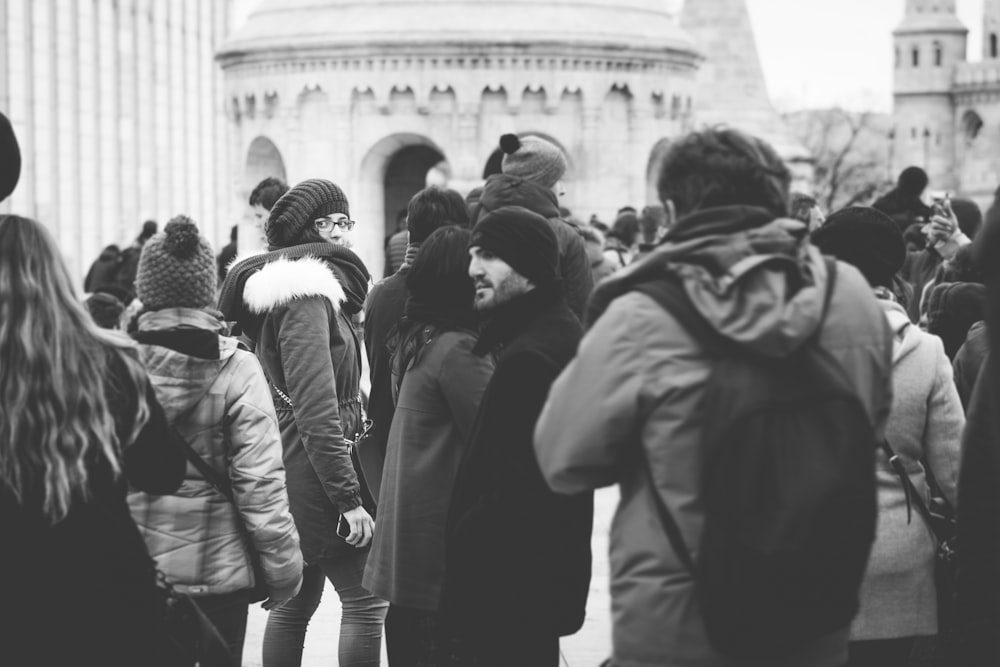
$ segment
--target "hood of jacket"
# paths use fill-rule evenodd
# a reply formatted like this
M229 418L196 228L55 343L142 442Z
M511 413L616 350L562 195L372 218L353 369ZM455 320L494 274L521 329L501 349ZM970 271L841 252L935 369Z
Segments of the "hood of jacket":
M878 302L884 313L893 333L893 364L896 365L917 348L923 333L919 328L913 325L906 311L900 304L890 300L880 298Z
M765 210L753 207L734 206L706 209L679 221L661 245L640 261L627 267L602 283L593 301L600 310L611 300L597 295L610 290L612 297L629 290L629 286L668 271L679 276L692 303L705 320L725 338L764 356L781 357L791 354L813 335L821 325L828 281L828 269L822 254L809 243L807 225L796 220L776 218ZM588 320L593 321L595 313L588 313Z
M238 349L238 340L219 334L224 330L224 325L218 317L202 310L186 308L172 308L142 314L138 320L138 332L134 335L139 343L141 357L156 390L157 396L169 421L192 407L201 400ZM196 351L204 350L204 340L215 337L218 353L209 358Z
M262 268L247 279L243 293L243 300L248 310L255 314L263 314L299 299L319 296L328 300L338 313L348 298L345 290L335 271L327 262L315 257L305 257L297 259L290 259L279 257L265 264Z
M548 219L560 218L558 199L553 191L534 182L518 177L505 174L493 174L486 180L473 223L487 213L503 206L521 206Z

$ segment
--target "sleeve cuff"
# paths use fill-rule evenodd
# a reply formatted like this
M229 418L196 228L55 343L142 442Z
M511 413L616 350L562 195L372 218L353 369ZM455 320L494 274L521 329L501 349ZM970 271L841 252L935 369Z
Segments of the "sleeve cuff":
M337 500L336 504L339 512L342 514L362 506L362 499L359 491L355 491Z

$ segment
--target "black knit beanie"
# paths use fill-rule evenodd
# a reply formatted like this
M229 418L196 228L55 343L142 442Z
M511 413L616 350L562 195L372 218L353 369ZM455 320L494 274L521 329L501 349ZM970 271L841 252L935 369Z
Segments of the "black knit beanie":
M217 267L213 250L207 241L199 235L197 227L189 217L181 215L170 220L165 227L164 232L153 236L143 246L136 277L136 295L147 310L182 307L199 309L214 306L216 301Z
M831 255L858 268L872 286L891 287L895 275L902 267L906 257L905 246L901 232L893 220L882 212L870 207L853 206L838 211L830 215L823 226L813 233L812 242L825 254Z
M283 248L317 240L307 236L307 232L316 220L339 212L349 217L349 203L343 191L332 182L322 179L310 179L297 184L282 196L272 207L265 229L268 244L273 249Z
M10 122L4 114L0 112L0 203L12 193L18 182L21 168L21 156L17 140Z
M470 247L478 247L491 252L508 264L517 272L537 287L553 284L558 278L559 251L557 238L545 218L525 208L517 206L504 206L483 216L473 230Z

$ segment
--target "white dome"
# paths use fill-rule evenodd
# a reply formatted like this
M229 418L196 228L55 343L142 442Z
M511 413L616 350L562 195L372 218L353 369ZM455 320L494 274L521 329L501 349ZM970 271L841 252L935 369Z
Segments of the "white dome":
M692 51L694 43L677 24L666 0L615 0L585 3L573 0L264 0L221 51L223 56L262 51L294 53L352 51L361 48L398 52L423 45L446 45L467 47L503 45L512 47L569 44L611 51Z

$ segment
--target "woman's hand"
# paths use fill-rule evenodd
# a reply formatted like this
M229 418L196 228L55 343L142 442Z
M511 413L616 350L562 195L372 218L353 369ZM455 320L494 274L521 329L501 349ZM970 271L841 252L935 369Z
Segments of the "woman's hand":
M359 506L342 514L343 518L350 527L350 532L346 539L347 543L358 548L363 548L369 544L374 534L374 521L367 511L361 506Z

